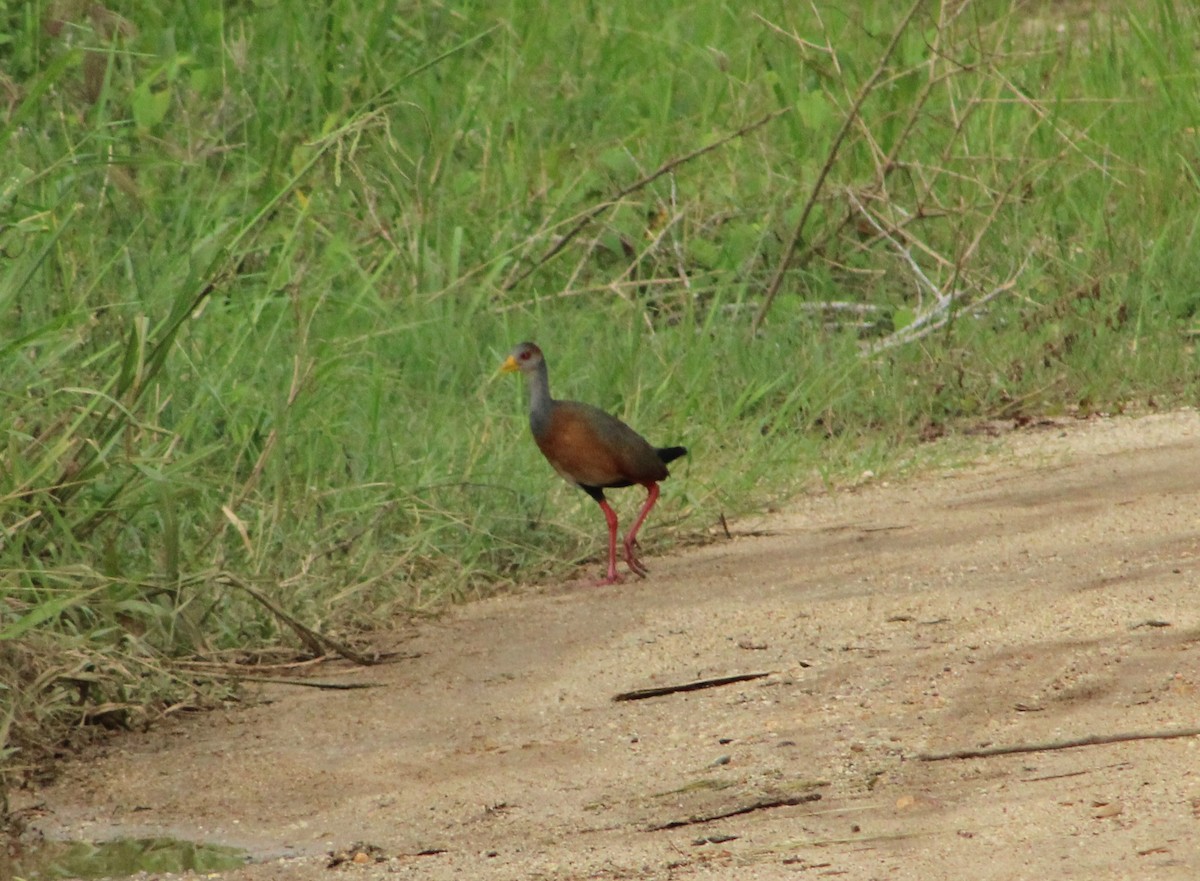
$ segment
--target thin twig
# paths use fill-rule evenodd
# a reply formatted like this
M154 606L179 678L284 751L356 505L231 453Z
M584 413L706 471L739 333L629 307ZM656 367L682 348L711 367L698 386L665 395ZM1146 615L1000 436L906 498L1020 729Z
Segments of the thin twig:
M760 672L700 680L681 684L641 689L620 693L613 697L612 701L630 701L682 692L694 691L763 678L771 674L767 672Z
M1089 137L1086 130L1077 130L1073 133L1065 131L1057 124L1051 114L1042 103L1031 98L1021 89L997 69L992 68L992 72L1010 93L1015 101L1028 107L1041 121L1046 122L1065 145L1064 150L1072 150L1079 154L1082 159L1095 170L1118 185L1125 186L1125 182L1110 171L1109 163L1100 163L1084 152L1080 145L1080 141L1099 146L1106 155L1106 159L1111 158L1111 151L1098 144L1094 139Z
M958 750L940 753L921 753L916 756L917 760L928 762L956 759L981 758L1003 755L1048 751L1132 741L1158 739L1173 739L1200 736L1200 728L1192 728L1145 732L1133 732L1104 735L1092 735L1080 738L1050 741L1037 743Z
M260 591L249 585L233 574L224 571L219 577L223 583L238 588L256 600L290 628L307 648L315 654L321 654L326 647L355 663L366 666L374 665L378 662L377 658L366 656L335 639L312 629L284 611Z
M857 315L868 315L884 312L884 307L876 304L841 301L819 301L817 302L806 302L799 304L801 310L807 312L814 312L851 313Z
M712 822L757 811L820 801L823 796L819 793L807 793L799 796L773 797L760 799L748 804L710 815L697 815L647 827L646 831L653 832Z
M793 259L805 227L827 178L851 129L856 123L860 111L899 45L909 23L923 4L923 0L916 0L900 22L875 69L861 87L832 144L799 218L793 230L765 294L763 304L751 324L751 336L756 335L781 287L783 278Z
M955 303L960 295L955 294L937 304L908 325L867 348L864 353L873 356L893 347L921 339L946 325L951 316L949 307ZM1011 290L1016 285L1017 279L1026 266L1023 262L1011 278L969 304L973 308L981 307L996 297Z
M383 687L383 683L339 683L284 677L261 676L231 673L207 673L210 678L233 680L244 683L261 683L296 686L327 690L353 690Z
M908 265L920 283L936 296L936 302L908 325L867 349L871 355L900 344L914 341L923 337L945 325L949 320L951 307L965 298L960 292L943 293L929 278L912 256L909 250L893 237L866 208L851 190L848 197L852 205L882 238L891 244ZM1012 288L1023 270L1026 263L1022 263L1021 267L1005 282L970 304L977 308ZM978 235L967 250L973 250L980 240ZM984 228L996 217L994 211Z
M713 151L767 124L792 110L790 106L772 112L726 136L710 144L669 160L654 171L617 192L614 196L594 206L584 214L548 251L531 266L519 275L505 283L503 290L510 290L556 256L598 216L628 196L642 189L659 178L682 165Z
M609 283L606 287L615 290L620 285L636 288L639 293L644 293L647 282L636 277L637 268L645 258L659 248L662 241L675 225L683 219L683 213L674 213L664 222L651 241L639 252L633 255L626 268L618 278ZM679 278L672 278L671 281L678 284Z
M862 204L852 190L847 193L852 205L876 232L881 237L889 242L907 263L919 282L935 295L940 303L948 298L927 276L908 250L895 239Z

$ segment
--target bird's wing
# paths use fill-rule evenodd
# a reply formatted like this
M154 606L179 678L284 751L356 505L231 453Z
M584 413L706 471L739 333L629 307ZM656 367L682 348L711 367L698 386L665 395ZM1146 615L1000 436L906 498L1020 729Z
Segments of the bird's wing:
M557 471L569 480L584 486L607 487L661 480L667 476L666 467L648 442L623 422L598 408L577 402L562 401L556 403L546 430L536 438L539 447Z

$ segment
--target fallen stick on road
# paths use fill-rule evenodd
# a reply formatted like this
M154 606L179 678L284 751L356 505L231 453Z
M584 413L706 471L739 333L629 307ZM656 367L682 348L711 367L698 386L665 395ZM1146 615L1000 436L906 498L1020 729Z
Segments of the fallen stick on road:
M328 690L354 690L384 687L384 683L347 683L329 682L296 678L263 676L248 674L214 673L205 674L213 678L235 680L244 684L259 683L285 685Z
M1141 740L1182 738L1200 736L1200 728L1121 733L1108 735L1093 735L1081 738L1033 743L959 750L941 753L921 753L916 756L917 760L929 762L956 759L979 758L1003 755L1058 750L1086 746Z
M803 795L760 799L745 805L710 815L693 816L647 827L646 831L653 832L706 823L741 815L756 811L796 805L818 801L822 798L821 793L807 793Z
M717 678L700 680L682 684L648 688L619 693L612 698L613 701L627 701L636 700L682 692L699 690L763 678L771 674L768 672L758 672L760 673L741 674Z

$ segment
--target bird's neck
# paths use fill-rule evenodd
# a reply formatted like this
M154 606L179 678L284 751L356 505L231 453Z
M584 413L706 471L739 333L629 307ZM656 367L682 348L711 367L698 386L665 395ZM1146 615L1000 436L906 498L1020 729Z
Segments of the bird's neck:
M530 395L530 422L533 433L537 436L548 427L553 401L550 392L547 367L543 361L535 371L528 376L528 384Z

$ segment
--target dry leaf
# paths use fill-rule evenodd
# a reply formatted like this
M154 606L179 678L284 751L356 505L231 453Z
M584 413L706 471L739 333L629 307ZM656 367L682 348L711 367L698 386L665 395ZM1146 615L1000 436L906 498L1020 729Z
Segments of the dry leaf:
M1111 818L1120 815L1123 811L1123 805L1119 802L1113 802L1109 803L1101 803L1095 806L1098 807L1093 814L1093 818L1102 819Z

